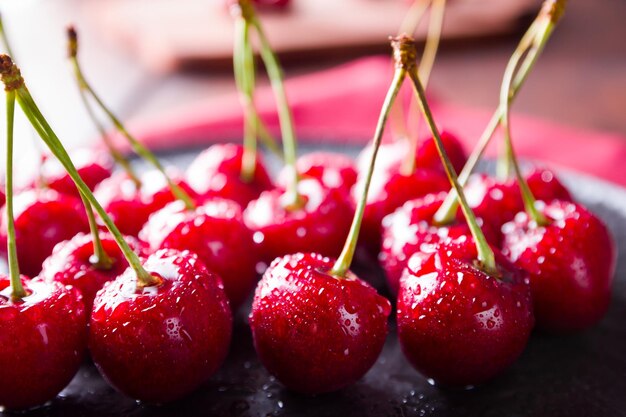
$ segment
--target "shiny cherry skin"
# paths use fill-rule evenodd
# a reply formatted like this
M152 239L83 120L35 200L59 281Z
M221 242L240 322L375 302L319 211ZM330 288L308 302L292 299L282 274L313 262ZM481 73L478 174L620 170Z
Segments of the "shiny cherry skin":
M256 199L262 192L272 188L272 182L267 172L261 155L257 154L254 176L250 182L245 182L241 177L241 170L244 148L240 145L227 143L229 144L215 144L208 148L198 155L188 168L186 172L186 181L199 196L202 201L211 198L221 198L236 201L243 209L252 200Z
M466 188L466 197L475 214L489 222L494 230L499 231L504 223L512 220L517 213L524 210L524 206L519 186L514 179L503 182L484 174L471 175ZM545 169L534 169L525 176L532 193L537 200L548 202L557 199L565 201L572 201L571 195L552 171Z
M92 190L101 182L112 175L114 164L112 159L107 153L89 149L78 149L71 152L70 156L77 169L79 174L87 186ZM41 186L49 188L63 194L71 195L76 197L80 197L78 190L62 165L56 158L44 157L40 171L36 174L38 178L31 180L31 187Z
M23 410L35 407L54 399L59 392L66 387L79 369L86 350L87 332L87 322L85 308L79 292L75 289L57 282L48 283L36 278L31 280L23 276L22 283L28 295L19 301L12 301L10 283L6 276L0 276L0 358L0 406L10 410Z
M23 192L15 196L14 203L14 213L18 259L21 271L30 276L35 276L41 271L43 262L52 252L57 243L70 239L79 232L88 232L89 226L85 210L80 200L74 197L58 193L52 190L45 190L41 189ZM3 244L3 250L6 250L6 212L3 212L0 233Z
M471 238L471 232L460 210L454 222L446 225L435 225L434 216L446 197L447 193L443 192L436 194L430 194L407 202L393 213L385 217L383 221L383 242L381 251L379 255L379 260L385 271L388 285L393 294L397 294L400 278L411 256L421 249L422 245L432 245L448 238L455 239L460 237ZM492 244L497 244L497 234L488 225L482 225L482 219L478 218L487 239Z
M1 183L0 184L0 207L2 207L5 205L6 199L5 190L4 192L5 185Z
M100 184L95 191L95 196L123 234L137 237L142 227L148 220L150 215L175 199L163 175L155 170L144 172L141 178L142 186L138 189L133 181L123 172L118 172ZM168 175L185 191L194 199L198 197L176 169L168 169Z
M355 164L351 158L344 154L320 151L305 154L297 159L296 166L297 171L302 178L312 178L317 180L323 185L328 188L337 188L345 190L349 192L356 182L358 177ZM285 167L280 173L277 181L278 185L285 187L289 179L288 172Z
M161 250L144 260L144 267L152 274L162 279L161 284L137 289L137 281L135 272L130 268L113 281L107 283L98 293L95 300L90 322L89 347L94 362L105 379L114 387L131 398L150 404L162 404L179 399L193 391L216 371L226 357L232 332L232 315L220 278L208 270L196 256L187 251Z
M538 327L549 332L566 332L582 330L598 322L606 313L610 300L612 283L616 262L616 247L605 225L595 216L581 205L560 201L553 201L540 209L552 223L542 227L531 221L526 213L519 213L513 222L507 223L503 228L504 235L503 252L518 266L528 271L532 291L535 315Z
M390 142L385 142L380 147L377 156L375 172L374 176L377 177L379 172L384 172L390 170L395 171L404 161L409 150L409 144L407 140L397 140ZM430 137L418 143L416 154L416 168L434 170L445 174L445 172L438 153L434 139ZM461 143L454 135L444 131L441 134L441 138L448 155L454 168L458 173L462 169L467 159L466 153ZM366 173L369 165L371 152L371 144L363 149L357 158L356 164L359 172Z
M39 277L47 282L56 281L66 285L72 285L80 292L88 315L90 315L95 296L105 283L114 279L127 269L128 264L122 252L114 239L109 233L101 232L100 237L104 250L113 262L110 269L99 269L94 267L94 252L93 239L90 233L79 233L69 240L63 241L56 245L51 255L45 260ZM125 237L126 240L134 251L142 256L147 256L147 248L144 244L132 237Z
M382 221L385 216L393 212L407 201L429 194L448 190L451 186L445 175L433 170L417 169L412 175L406 176L397 171L392 171L372 179L367 199L359 241L363 243L371 255L377 256L380 250L382 239ZM353 190L355 201L361 194L363 183L359 181Z
M472 239L457 239L453 244L440 243L429 251L418 252L411 257L401 279L397 307L398 336L403 352L411 364L421 373L441 385L465 387L483 383L501 373L519 357L526 345L534 324L531 296L526 272L514 266L500 253L495 252L500 278L496 278L487 274L475 266L476 250Z
M351 203L345 193L337 189L329 189L322 186L318 181L309 179L299 181L299 191L305 202L304 207L288 210L283 205L284 190L278 188L273 190L262 193L260 197L250 203L244 212L244 220L246 224L254 233L253 237L259 248L261 260L268 263L277 257L290 253L316 251L326 256L338 256L341 252L342 248L348 234L354 211Z
M308 394L336 391L353 383L362 377L373 365L381 352L387 333L387 321L391 309L389 301L378 294L374 288L351 273L342 279L329 274L335 261L317 254L303 253L277 258L267 270L257 287L250 316L250 323L255 347L263 366L289 389Z
M233 309L238 308L245 300L253 289L257 281L257 269L258 258L251 230L247 228L243 221L242 209L235 203L229 200L213 199L192 211L186 210L183 203L179 201L173 202L153 214L140 233L140 238L149 244L152 251L164 248L193 251L209 269L220 276L227 296Z

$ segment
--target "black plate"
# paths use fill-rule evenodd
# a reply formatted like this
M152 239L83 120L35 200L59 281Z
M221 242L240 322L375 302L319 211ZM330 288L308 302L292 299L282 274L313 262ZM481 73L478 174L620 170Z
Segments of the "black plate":
M467 391L449 391L432 386L407 363L398 346L394 322L384 349L375 365L361 381L339 392L315 397L306 397L288 391L266 372L256 357L246 319L250 303L243 307L236 318L234 335L230 354L220 371L194 394L176 403L163 407L142 406L118 393L105 383L92 364L85 364L72 382L52 404L32 412L34 416L269 416L359 416L555 416L626 416L626 223L626 189L583 175L562 171L561 176L578 199L603 219L612 231L620 248L612 302L609 312L599 324L585 332L568 336L533 335L523 356L503 375L486 385ZM372 280L379 286L382 280L379 270L368 264L356 270L365 279ZM185 166L194 154L187 153L167 156L174 164Z

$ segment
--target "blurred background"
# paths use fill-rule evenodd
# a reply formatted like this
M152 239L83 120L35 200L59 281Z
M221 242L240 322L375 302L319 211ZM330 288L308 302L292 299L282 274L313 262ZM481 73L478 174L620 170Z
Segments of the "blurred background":
M111 108L131 125L145 125L171 111L207 97L230 97L236 92L231 72L232 21L222 0L3 0L0 5L6 31L30 90L62 140L71 147L89 144L95 137L95 131L81 106L75 83L66 58L65 27L75 23L81 38L80 58L87 77ZM626 135L626 0L571 0L564 17L515 105L515 111L576 127ZM387 36L396 33L411 2L404 0L293 0L287 8L260 12L270 40L278 49L285 64L287 77L319 71L363 56L388 53ZM431 94L438 99L473 107L495 108L503 69L521 35L538 9L540 2L533 0L450 0L444 30L444 38L430 84ZM18 168L23 171L37 160L34 142L23 118L18 115L17 142ZM420 28L416 38L423 37L424 28ZM0 125L4 133L4 119L2 115ZM4 100L0 106L4 115Z

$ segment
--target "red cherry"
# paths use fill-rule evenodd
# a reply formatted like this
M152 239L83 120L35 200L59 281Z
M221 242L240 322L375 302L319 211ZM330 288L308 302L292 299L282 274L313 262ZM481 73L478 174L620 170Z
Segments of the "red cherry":
M287 6L292 2L290 0L253 0L251 1L261 7L283 8Z
M5 185L2 183L0 183L0 189L1 187L0 194L0 207L3 207L5 204L6 200L6 196L4 190Z
M448 238L454 239L462 237L467 239L471 238L471 232L460 210L457 215L458 219L451 224L439 226L434 224L434 216L446 197L447 193L443 192L436 194L428 194L421 198L410 200L383 220L383 243L379 259L386 273L387 281L393 294L397 294L400 277L410 258L415 252L420 251L423 244L432 245ZM488 242L496 244L498 235L487 225L482 227Z
M0 279L0 365L1 372L0 385L0 406L13 410L21 410L35 407L53 399L72 379L80 367L86 349L87 330L85 309L78 291L56 282L47 283L39 279L31 280L22 276L22 284L29 295L18 301L11 301L10 280L3 275Z
M218 274L222 279L227 296L233 309L239 307L250 293L257 281L256 265L258 261L251 231L244 224L241 208L233 201L216 199L208 202L192 211L187 210L181 201L173 202L153 214L140 233L140 237L149 244L153 251L162 248L169 248L181 250L189 250L197 254L202 262L212 271Z
M317 180L323 185L328 188L339 188L348 191L353 187L357 180L357 173L354 161L346 155L337 153L319 151L306 154L298 158L296 164L296 168L301 177L306 178L312 178ZM290 179L289 174L285 167L278 176L277 184L284 188Z
M178 399L193 391L216 371L226 356L232 331L232 316L220 278L206 269L196 256L190 253L171 250L161 250L148 258L143 265L150 273L162 279L161 285L137 289L137 279L133 270L129 269L97 293L90 321L89 346L94 362L104 377L115 387L128 396L147 403L160 404Z
M405 139L381 144L377 157L376 166L374 174L374 179L381 174L378 174L388 170L395 170L404 162L407 154L410 150L409 142ZM445 173L433 137L429 138L420 142L416 152L416 161L415 166L419 169L430 169ZM441 139L456 172L460 172L465 164L467 157L465 150L459 140L453 135L447 132L441 132ZM357 158L356 164L359 172L366 172L369 163L371 152L371 145L364 148Z
M504 223L512 220L517 213L524 210L524 206L519 186L514 179L503 182L497 180L484 174L479 174L471 176L465 189L468 202L476 214L490 223L494 230L499 231ZM526 178L531 191L537 200L549 202L555 199L567 201L572 201L571 195L552 172L546 169L534 169Z
M155 170L144 173L141 177L142 186L138 191L136 185L124 172L116 173L97 187L94 194L105 210L111 217L123 234L136 237L152 213L162 208L167 204L175 199L163 175ZM193 198L197 198L195 193L176 170L171 170L167 173L173 180L178 185Z
M14 201L16 238L18 259L21 271L31 276L38 274L41 270L43 261L50 255L57 243L70 239L79 232L86 232L90 230L85 210L79 199L50 190L31 190L16 195ZM6 221L6 208L4 208L0 228L1 241L6 245L7 226ZM2 247L6 250L6 246Z
M371 254L378 255L381 246L382 222L383 218L394 211L407 201L432 193L449 190L450 186L446 176L436 171L417 169L412 175L408 176L403 175L397 171L373 178L368 195L368 199L364 214L360 240L365 244ZM358 198L362 191L363 182L358 182L353 191L353 197Z
M498 252L494 253L501 277L497 279L477 268L473 263L477 256L475 245L471 239L461 240L451 244L438 244L429 252L417 252L410 260L401 279L397 307L398 336L404 353L413 366L424 375L442 385L463 386L480 384L499 374L517 359L526 345L533 326L532 306L527 274L510 263Z
M518 214L513 222L507 224L503 227L504 237L504 253L518 266L529 271L535 314L538 326L549 331L557 332L581 330L598 322L605 314L610 300L611 286L616 264L616 248L605 225L596 217L582 206L570 202L554 201L539 210L553 222L546 226L538 226L524 213Z
M282 202L284 190L279 189L263 192L259 198L251 202L244 212L244 220L246 224L254 233L254 240L257 244L262 261L269 262L277 257L290 253L311 251L315 249L320 253L326 256L338 256L349 231L353 210L351 203L343 191L325 188L316 180L306 179L299 181L298 190L307 203L301 208L290 210L284 208Z
M257 154L254 177L250 183L246 182L241 178L242 160L244 149L241 145L231 144L217 144L210 147L197 156L187 170L186 175L187 182L203 201L210 198L221 198L233 200L245 208L248 203L256 198L264 191L272 188L272 182L265 168L261 155Z
M80 233L69 240L60 243L56 245L51 255L44 261L40 278L48 282L57 281L65 285L71 285L81 292L87 313L90 314L96 292L101 289L105 283L114 279L127 269L128 264L118 245L109 233L100 233L100 237L104 250L113 262L111 269L96 269L93 264L94 248L92 234ZM126 237L126 240L134 251L143 255L147 255L143 244L131 237Z
M250 324L257 353L264 366L286 386L293 390L309 394L334 391L353 383L364 375L372 366L381 352L387 333L387 319L391 309L389 301L382 297L368 284L349 272L344 279L328 274L335 261L316 254L295 254L276 259L267 270L257 288L250 316Z
M96 151L92 149L79 149L72 152L70 156L76 167L79 174L88 187L92 190L101 182L111 176L113 168L113 161L107 153ZM31 180L31 186L43 185L60 193L80 197L79 193L72 180L60 162L55 158L45 157L40 170L41 176L35 179Z

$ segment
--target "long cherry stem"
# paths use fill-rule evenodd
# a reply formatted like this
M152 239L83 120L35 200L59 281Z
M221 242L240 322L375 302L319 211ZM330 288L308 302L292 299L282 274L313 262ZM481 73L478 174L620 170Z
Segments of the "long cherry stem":
M416 45L412 38L404 36L400 38L397 47L402 53L398 54L402 60L407 69L407 73L411 81L424 117L427 122L433 136L439 154L445 169L447 175L453 187L456 191L464 214L477 248L478 259L485 271L491 274L497 274L497 270L494 253L487 241L481 229L473 212L469 206L465 197L461 186L458 181L457 175L455 171L444 147L437 127L428 104L423 86L422 86L414 59L416 52Z
M95 92L84 76L79 66L74 68L79 72L82 87L98 105L118 131L124 136L133 149L135 153L148 162L164 176L172 193L176 199L183 201L187 209L191 210L195 208L195 204L187 192L186 192L170 178L165 169L156 156L147 148L133 136L129 132L122 123L109 109Z
M88 86L78 59L78 50L79 46L78 39L78 34L73 26L67 27L68 51L68 57L70 61L74 75L78 88L81 101L88 115L98 132L109 153L114 160L124 171L135 184L136 188L140 188L142 184L140 180L132 168L129 162L113 144L108 133L96 115L94 110L87 96Z
M138 256L133 252L116 226L79 175L65 148L40 111L25 85L19 70L8 55L2 54L0 58L0 71L7 93L13 92L24 113L49 149L64 167L74 182L80 193L89 201L113 236L131 267L137 275L137 288L161 284L161 279L154 276L144 269Z
M0 13L0 37L2 41L5 51L11 56L13 56L13 52L5 30L2 16Z
M301 208L304 202L298 190L299 175L296 168L297 150L297 142L294 127L294 122L284 86L282 69L259 20L256 15L250 0L239 0L242 15L254 28L258 36L260 47L260 56L264 63L277 104L283 147L285 166L289 175L289 179L283 199L283 206L288 210Z
M558 0L546 0L540 12L525 34L515 51L528 49L528 41L532 40L532 46L528 52L513 79L509 94L509 105L514 101L533 68L545 45L552 30L541 35L537 35L540 25L547 17L555 26L562 14L566 1ZM459 176L460 185L465 185L473 171L482 157L504 115L504 106L499 104L478 141L478 142ZM447 224L453 222L458 208L458 201L456 191L452 188L434 217L436 224Z
M11 300L17 301L28 295L22 284L19 269L19 264L17 256L16 237L14 221L13 204L13 141L15 101L16 95L14 91L6 91L6 98L7 144L5 189L6 197L7 231L7 241L9 272L11 288Z
M403 82L406 76L406 69L402 67L396 67L393 79L385 98L377 123L373 140L373 147L363 190L359 199L355 213L348 236L342 251L331 270L331 274L338 277L344 277L352 262L356 249L360 229L367 200L367 196L374 170L375 163L378 151L381 143L384 130L391 108L401 88Z
M419 64L418 71L425 90L427 88L440 44L441 36L445 14L446 0L433 0L432 4L426 41ZM419 139L419 118L418 116L413 134L409 134L409 150L402 165L401 170L404 175L410 175L416 170L416 156ZM413 96L409 107L411 114L414 107L415 101Z

